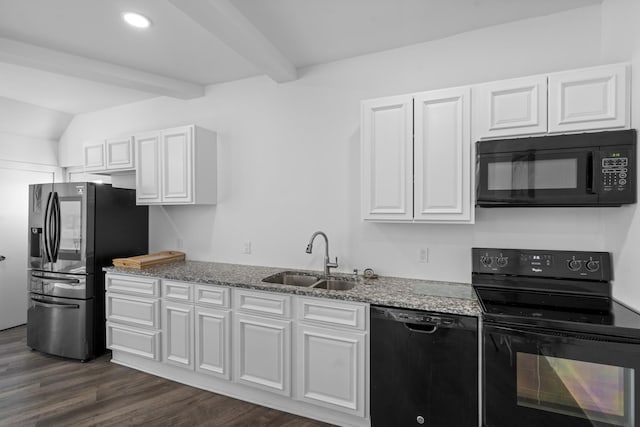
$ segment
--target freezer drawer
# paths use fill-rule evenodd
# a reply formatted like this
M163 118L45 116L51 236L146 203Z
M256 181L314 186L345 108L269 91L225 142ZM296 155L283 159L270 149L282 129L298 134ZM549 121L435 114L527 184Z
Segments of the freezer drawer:
M33 270L29 272L29 291L36 294L55 297L79 299L86 299L95 297L95 279L93 275L81 275L65 274Z
M93 329L94 299L80 300L45 296L31 293L29 299L27 329L27 343L32 349L59 356L83 360L93 357Z

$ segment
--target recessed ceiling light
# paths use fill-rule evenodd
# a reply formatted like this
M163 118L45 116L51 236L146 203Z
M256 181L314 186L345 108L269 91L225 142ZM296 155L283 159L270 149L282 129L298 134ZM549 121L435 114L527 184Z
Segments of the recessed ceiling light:
M132 12L126 12L123 14L123 18L128 24L137 28L146 28L150 27L151 23L150 19L138 13Z

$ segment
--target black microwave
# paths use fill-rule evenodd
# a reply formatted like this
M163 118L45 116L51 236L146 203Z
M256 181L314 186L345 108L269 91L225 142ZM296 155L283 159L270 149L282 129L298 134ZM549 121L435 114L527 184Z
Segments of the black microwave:
M636 129L627 130L485 141L476 142L476 207L558 207L617 206L636 203Z

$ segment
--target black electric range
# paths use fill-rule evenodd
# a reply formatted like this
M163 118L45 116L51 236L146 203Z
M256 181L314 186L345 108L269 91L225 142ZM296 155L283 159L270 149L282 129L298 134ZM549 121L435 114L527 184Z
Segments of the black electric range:
M634 427L640 419L640 403L637 398L640 393L640 314L612 298L611 294L612 266L610 253L602 252L474 248L472 252L473 262L472 283L483 309L482 352L483 427L537 427L543 425L582 427Z
M473 260L472 283L483 310L483 320L535 326L640 339L640 314L612 298L611 293L612 267L610 254L606 252L587 252L542 250L473 248L472 252Z

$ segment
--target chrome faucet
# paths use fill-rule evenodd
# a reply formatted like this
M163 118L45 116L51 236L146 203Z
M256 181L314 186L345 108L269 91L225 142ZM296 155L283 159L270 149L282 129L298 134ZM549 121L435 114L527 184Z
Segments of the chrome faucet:
M316 236L320 235L324 238L325 242L325 247L324 270L324 274L327 278L330 274L330 268L338 268L338 260L336 256L335 262L330 262L329 253L329 244L328 239L325 233L321 231L316 231L311 237L308 244L306 248L306 253L311 254L313 247L313 242Z

